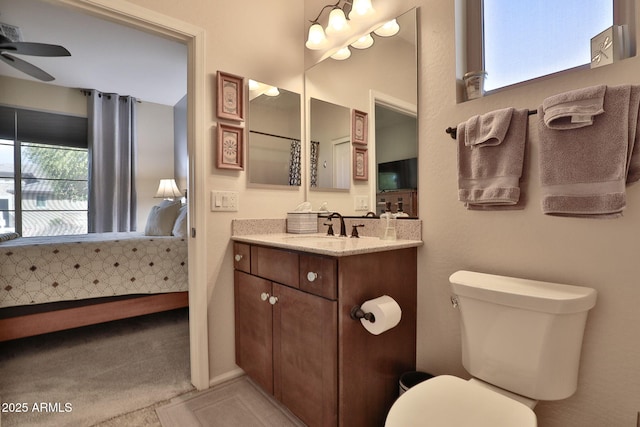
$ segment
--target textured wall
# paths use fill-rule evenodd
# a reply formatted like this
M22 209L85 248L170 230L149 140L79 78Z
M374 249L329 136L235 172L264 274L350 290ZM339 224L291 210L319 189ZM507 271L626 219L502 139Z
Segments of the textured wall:
M598 303L590 313L585 333L578 390L574 397L554 403L542 402L535 409L541 426L551 427L635 425L640 389L640 344L635 329L640 320L640 312L633 304L640 299L638 280L640 266L637 261L640 217L640 185L627 187L627 208L622 218L613 220L574 219L544 216L541 212L538 164L538 140L535 125L538 116L531 116L523 187L529 200L524 211L504 212L468 212L456 198L456 143L443 130L465 120L470 116L506 107L536 109L546 97L565 91L598 84L640 84L638 73L640 58L636 57L599 69L582 69L546 78L463 104L456 104L454 7L451 1L421 1L420 138L420 200L425 246L419 251L418 366L435 374L450 373L467 376L461 365L457 312L451 308L449 301L448 276L459 268L588 286L599 290Z

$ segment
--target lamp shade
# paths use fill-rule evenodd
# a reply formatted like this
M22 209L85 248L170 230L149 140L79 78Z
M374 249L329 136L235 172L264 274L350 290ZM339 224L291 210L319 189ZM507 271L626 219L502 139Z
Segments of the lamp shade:
M349 29L349 25L343 10L337 7L330 12L329 17L328 24L326 30L327 34L332 34L339 33L345 31Z
M400 29L399 25L395 18L394 20L389 21L374 31L375 34L382 37L389 37L394 35L398 33Z
M178 197L183 197L183 195L178 188L176 183L174 179L161 179L155 198L172 199Z
M339 60L343 60L347 59L351 56L351 52L349 48L347 47L343 47L331 56L332 59Z
M371 3L371 0L354 0L352 8L349 14L349 19L355 19L373 14L374 10Z
M305 44L307 48L312 50L316 50L324 48L327 43L325 32L320 24L315 23L310 26L308 34L308 38Z
M357 49L366 49L370 47L374 44L374 40L372 36L370 34L366 34L366 35L361 37L355 42L351 44L351 46Z

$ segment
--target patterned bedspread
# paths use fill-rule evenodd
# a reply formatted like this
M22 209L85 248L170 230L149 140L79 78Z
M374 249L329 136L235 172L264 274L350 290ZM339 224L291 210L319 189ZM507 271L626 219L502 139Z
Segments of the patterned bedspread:
M105 233L71 236L21 238L0 243L0 308L5 307L130 294L155 294L188 290L187 263L187 242L185 238L169 236L145 236L141 233Z

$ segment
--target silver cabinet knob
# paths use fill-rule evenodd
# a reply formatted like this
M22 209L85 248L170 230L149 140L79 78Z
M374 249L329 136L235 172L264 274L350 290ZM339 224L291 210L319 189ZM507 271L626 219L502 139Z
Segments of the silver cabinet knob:
M318 274L315 272L308 272L307 275L307 279L309 282L313 282L314 281L318 278Z
M272 297L269 297L269 302L271 305L275 305L278 301L278 298L274 296L270 296Z
M242 260L243 256L240 254L236 254L235 257L234 256L236 262L240 262Z
M260 297L262 301L267 301L268 298L269 300L270 295L268 293L264 292L262 293L261 293Z

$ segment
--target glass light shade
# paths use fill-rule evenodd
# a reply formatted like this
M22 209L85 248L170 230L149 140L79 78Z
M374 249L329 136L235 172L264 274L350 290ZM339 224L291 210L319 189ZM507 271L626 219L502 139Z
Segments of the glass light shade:
M324 48L327 42L325 33L321 25L317 23L315 23L309 27L308 38L306 43L306 47L312 50L316 50Z
M349 14L349 19L355 19L373 14L375 12L373 8L370 0L354 0L353 3L351 12Z
M342 9L335 7L330 13L328 23L326 30L327 34L333 34L342 32L348 30L349 26L344 13Z
M375 34L382 37L389 37L394 35L398 33L400 29L399 25L395 18L394 20L389 21L374 31Z
M252 79L249 79L249 90L253 90L251 91L258 89L260 85L260 83Z
M278 88L274 86L270 86L264 93L265 95L275 97L273 96L278 96L280 93Z
M372 36L369 34L366 35L361 37L355 42L350 45L353 47L359 49L366 49L370 47L374 44L374 40Z
M183 197L183 195L178 188L176 183L174 179L161 179L155 198L172 199L178 197Z
M332 55L331 56L332 59L339 60L343 60L347 59L351 56L351 52L349 48L347 47L343 47L345 48L342 48Z

